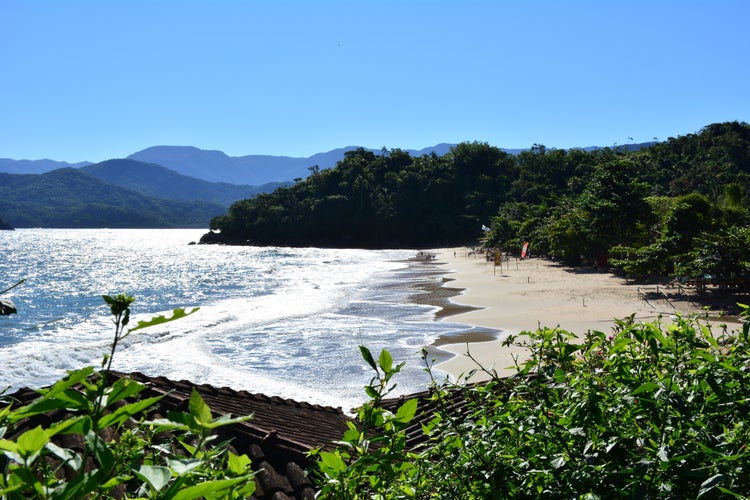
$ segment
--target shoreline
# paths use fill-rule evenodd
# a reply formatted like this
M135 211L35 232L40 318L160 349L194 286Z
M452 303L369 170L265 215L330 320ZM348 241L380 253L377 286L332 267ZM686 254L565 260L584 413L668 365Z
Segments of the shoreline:
M607 271L590 268L570 268L548 259L532 258L521 260L512 257L500 267L486 261L484 255L473 255L467 247L432 249L424 253L435 257L428 260L415 260L435 266L435 273L444 276L440 282L420 284L416 287L426 293L416 295L416 301L442 308L435 315L435 321L448 321L470 325L476 328L455 337L440 337L428 347L430 351L438 350L449 353L449 359L443 354L436 356L434 367L449 374L456 381L479 381L489 377L479 369L469 380L464 376L479 366L467 356L467 352L487 370L496 370L501 377L515 374L515 363L526 359L527 349L514 346L503 346L503 340L509 335L516 335L524 331L535 331L538 327L563 328L581 337L590 330L609 333L616 324L615 320L633 316L636 322L662 321L668 324L675 315L687 316L706 313L702 305L688 296L682 300L669 299L663 292L659 295L657 286L630 282ZM716 334L724 323L729 331L739 331L742 323L735 317L716 317L716 311L709 311L709 317Z

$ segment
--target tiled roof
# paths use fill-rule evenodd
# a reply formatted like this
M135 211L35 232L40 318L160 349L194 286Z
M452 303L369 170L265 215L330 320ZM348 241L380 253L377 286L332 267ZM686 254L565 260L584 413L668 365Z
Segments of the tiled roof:
M315 489L305 473L313 465L305 455L314 448L329 450L336 448L334 442L341 439L351 419L340 409L269 396L185 381L175 381L162 377L151 377L137 373L114 373L118 376L131 378L147 386L142 397L164 396L159 403L159 411L187 411L193 387L198 391L215 416L222 415L242 416L252 414L251 420L218 429L221 440L231 439L231 445L237 453L249 455L256 473L256 491L251 500L311 500L315 498ZM434 392L430 390L382 401L382 406L395 413L400 405L410 399L418 399L417 415L407 428L407 448L413 449L428 440L421 427L430 421L438 408L457 416L469 412L467 403L474 398L482 398L482 392L472 390L475 385L486 386L485 382L452 389L443 393L439 401L434 398ZM24 404L31 403L39 394L31 389L23 389L9 396ZM53 422L57 417L52 414L43 416L45 421L28 422L28 426ZM500 391L506 390L512 379L499 380L495 388Z
M219 433L221 439L231 439L231 445L239 453L248 455L256 472L256 492L251 498L257 500L313 500L316 493L305 471L312 465L305 455L314 448L334 449L333 441L341 439L350 419L341 409L299 402L292 400L204 385L199 385L186 381L174 381L161 377L149 377L140 373L121 374L117 372L117 376L131 378L146 385L147 389L142 393L143 397L165 395L159 404L159 411L187 411L193 387L197 390L215 415L242 416L252 414L252 420L220 428ZM13 399L26 405L38 397L38 393L30 389L22 389L4 398ZM48 424L60 416L50 414L35 418L21 427L17 433L42 423ZM65 443L69 447L75 447L75 443Z
M218 388L204 384L197 384L187 381L175 381L162 377L150 377L137 372L126 374L121 374L144 384L148 387L149 396L166 394L160 405L186 410L193 387L199 392L214 414L230 414L236 416L252 414L254 418L242 424L243 432L260 439L273 439L277 443L283 443L285 448L303 453L318 447L331 450L333 441L340 440L347 427L345 423L351 419L339 408L311 404L283 398L234 390L226 387Z

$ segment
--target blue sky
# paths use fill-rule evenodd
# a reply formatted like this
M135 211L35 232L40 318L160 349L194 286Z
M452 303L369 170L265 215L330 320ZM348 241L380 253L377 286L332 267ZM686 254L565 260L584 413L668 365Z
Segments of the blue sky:
M719 121L750 121L750 1L665 1L472 1L382 0L314 1L2 0L0 10L0 157L19 159L51 159L73 162L119 158L153 145L190 145L238 156L253 154L305 156L349 145L417 149L443 142L479 141L503 148L602 146L649 141L697 132L704 126Z

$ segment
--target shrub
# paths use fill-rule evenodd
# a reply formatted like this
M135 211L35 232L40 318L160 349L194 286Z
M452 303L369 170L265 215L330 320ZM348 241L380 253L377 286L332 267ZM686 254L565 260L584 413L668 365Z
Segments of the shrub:
M418 455L406 449L405 429L416 413L417 401L413 399L402 404L395 414L382 407L380 402L397 386L390 381L403 368L403 363L394 367L391 355L385 350L381 351L377 363L368 349L362 346L360 350L365 360L376 373L366 388L366 393L372 399L360 408L357 416L358 426L350 422L338 449L332 452L316 450L311 455L319 460L318 479L322 487L318 498L347 499L372 498L393 498L410 497L414 495L413 482L418 471L415 465Z
M750 495L750 456L745 445L750 441L750 319L747 306L742 306L745 320L742 331L731 336L724 326L714 327L707 319L678 317L671 325L661 321L639 324L629 318L619 321L611 336L594 330L581 339L561 329L542 328L507 340L507 344L524 345L529 349L529 360L517 364L517 375L506 380L491 373L490 381L475 386L433 383L432 405L438 405L430 421L422 426L426 444L416 450L403 450L408 472L394 474L390 456L352 447L353 429L345 436L333 468L322 459L320 471L324 478L322 498L336 498L335 487L347 484L366 484L370 489L361 497L392 498L498 498L521 497L576 498L630 498L745 497ZM377 408L379 401L375 396L366 406L376 407L359 413L360 424L384 423L395 417ZM381 434L385 450L401 441L409 424L401 421L401 426ZM451 392L462 391L461 412L448 403Z

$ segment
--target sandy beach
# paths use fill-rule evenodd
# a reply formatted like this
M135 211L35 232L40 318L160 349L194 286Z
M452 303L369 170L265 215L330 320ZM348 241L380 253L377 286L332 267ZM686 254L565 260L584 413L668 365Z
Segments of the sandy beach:
M570 331L581 337L589 330L610 332L618 319L634 315L636 321L647 322L661 320L668 323L677 313L683 316L705 313L702 305L687 295L679 296L678 289L666 288L662 285L646 285L629 282L608 272L590 268L571 268L543 258L516 259L512 257L498 266L467 248L450 248L430 251L436 264L445 271L445 285L449 303L440 319L503 331L497 339L483 333L437 343L440 348L456 355L437 366L457 379L478 366L466 355L467 351L487 368L494 368L501 376L514 374L514 356L521 360L526 356L526 349L502 346L502 339L507 335L536 329L540 326L557 327ZM730 331L740 329L738 319L710 312L710 320L717 334L721 324L726 324ZM481 372L470 380L480 380Z

